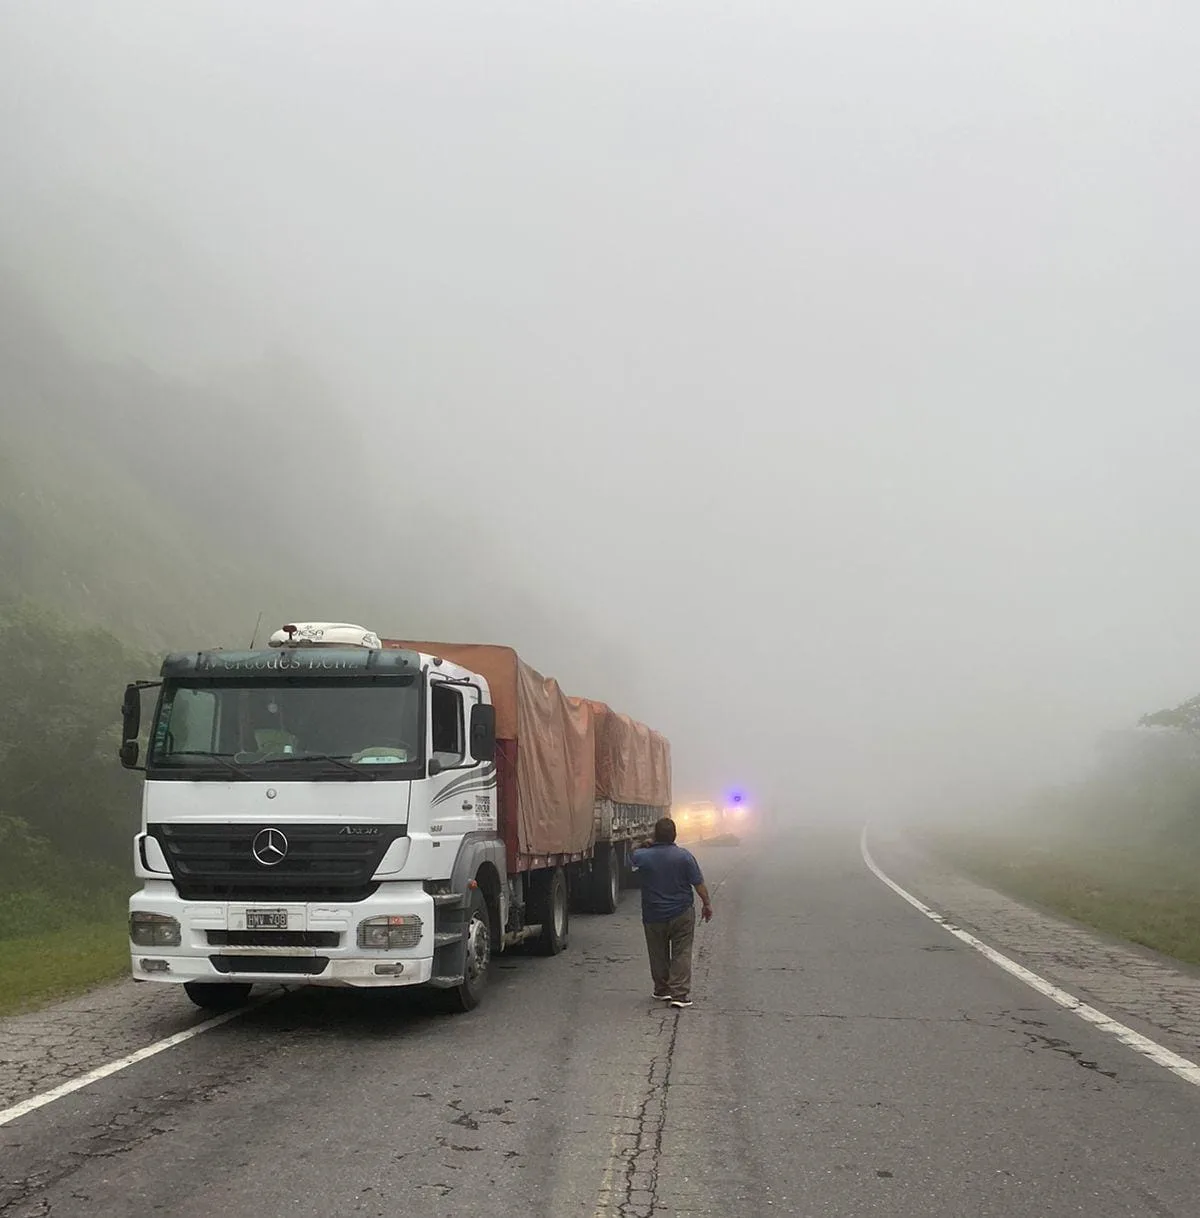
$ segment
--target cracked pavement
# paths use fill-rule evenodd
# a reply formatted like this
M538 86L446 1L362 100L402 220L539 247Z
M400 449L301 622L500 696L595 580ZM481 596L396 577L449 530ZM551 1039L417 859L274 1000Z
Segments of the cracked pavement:
M99 988L85 995L32 1013L0 1018L0 1110L204 1021L206 1016L163 986L125 981Z
M699 848L718 916L698 931L693 1009L677 1013L651 1000L634 892L615 917L573 917L571 947L560 958L498 957L485 1006L464 1018L437 1017L392 994L319 991L293 993L0 1128L0 1218L284 1217L492 1214L496 1218L611 1218L887 1215L899 1218L1055 1218L1067 1214L1194 1217L1200 1188L1200 1092L1004 974L901 901L861 865L856 832L809 829L762 847ZM877 861L900 883L1046 976L1052 965L1077 972L1053 977L1119 1018L1134 1017L1099 995L1135 1005L1149 1034L1168 1028L1183 1053L1199 1005L1187 973L1061 924L1038 925L997 896L958 885L897 840L872 842ZM120 985L43 1013L0 1022L0 1078L10 1102L196 1022L186 999L163 987Z

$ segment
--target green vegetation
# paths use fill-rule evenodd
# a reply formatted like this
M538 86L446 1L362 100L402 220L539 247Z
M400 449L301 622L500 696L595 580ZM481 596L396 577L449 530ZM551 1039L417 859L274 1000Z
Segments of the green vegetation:
M154 662L101 629L75 627L59 614L23 601L0 607L0 671L4 672L6 696L0 704L0 873L6 893L17 880L42 882L57 873L59 858L64 855L91 869L125 863L137 791L128 774L113 763L118 740L120 692L127 680L153 672Z
M1200 966L1200 858L1137 843L1089 842L1076 836L1032 832L1026 842L990 833L940 830L929 839L936 849L966 874L1029 903L1066 916L1109 934Z
M1143 717L1136 728L1107 735L1100 743L1100 758L1094 770L1082 782L1041 795L1003 824L983 817L970 825L928 830L927 841L964 871L1001 890L1114 935L1195 964L1200 964L1200 743L1200 697Z
M0 671L5 674L5 697L0 702L0 969L3 1010L16 1009L31 1000L59 995L122 972L125 966L124 905L131 887L128 861L137 808L136 783L113 761L119 734L119 690L128 678L149 672L152 662L100 629L75 627L58 614L23 601L0 607Z
M0 990L0 1017L64 997L129 972L129 941L125 932L125 905L130 887L128 875L108 877L107 887L76 895L59 888L57 893L22 894L23 916L19 922L25 930L0 936L0 977L5 978L5 988ZM11 915L12 903L7 900L0 918Z
M325 432L334 413L319 382L297 362L277 359L222 372L190 384L131 362L117 366L83 359L47 322L36 304L8 279L0 287L0 990L5 1011L64 994L128 970L124 907L133 888L132 843L139 816L138 782L117 762L121 694L128 680L156 675L161 653L174 646L248 643L259 610L269 622L324 599L356 612L340 589L346 580L344 516L366 516L354 429L332 446ZM343 516L321 511L313 489L327 483ZM279 461L279 395L287 401L286 461Z

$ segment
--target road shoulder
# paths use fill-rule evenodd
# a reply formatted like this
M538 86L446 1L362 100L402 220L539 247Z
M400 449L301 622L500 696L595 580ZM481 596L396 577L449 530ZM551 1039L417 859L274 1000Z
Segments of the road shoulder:
M127 980L101 986L76 997L31 1012L0 1018L0 1110L14 1105L201 1022L208 1017L188 1002L180 987L140 984Z
M872 827L869 832L869 847L878 865L892 880L962 928L1039 975L1175 1051L1193 1059L1200 1051L1200 970L1037 909L955 872L947 862L916 844L897 827Z

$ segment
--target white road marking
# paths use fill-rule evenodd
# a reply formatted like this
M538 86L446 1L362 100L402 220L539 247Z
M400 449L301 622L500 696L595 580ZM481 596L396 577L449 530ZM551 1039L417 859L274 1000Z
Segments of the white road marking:
M1172 1051L1085 1003L1080 999L1029 970L950 922L893 881L879 867L871 856L867 843L868 831L865 825L860 838L861 854L866 865L880 881L915 908L960 940L978 951L988 959L1038 992L1103 1031L1108 1033L1125 1045L1193 1085L1200 1086L1200 1065Z
M282 996L284 990L269 993L234 1010L225 1012L111 1062L105 1064L47 1091L4 1109L0 1109L0 1127L90 1085L230 1021Z

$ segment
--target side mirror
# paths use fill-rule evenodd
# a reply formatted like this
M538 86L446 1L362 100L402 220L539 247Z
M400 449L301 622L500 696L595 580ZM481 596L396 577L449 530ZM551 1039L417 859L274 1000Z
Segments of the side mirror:
M445 768L440 760L433 758L428 762L427 771L429 777L435 777L442 772Z
M134 683L126 686L122 707L123 727L123 742L136 742L140 731L141 703L141 688Z
M491 762L495 760L496 748L496 722L494 706L477 703L472 708L470 726L470 746L472 756L479 761Z
M138 769L139 745L136 739L131 740L127 739L122 744L119 751L119 757L123 766L128 769Z

